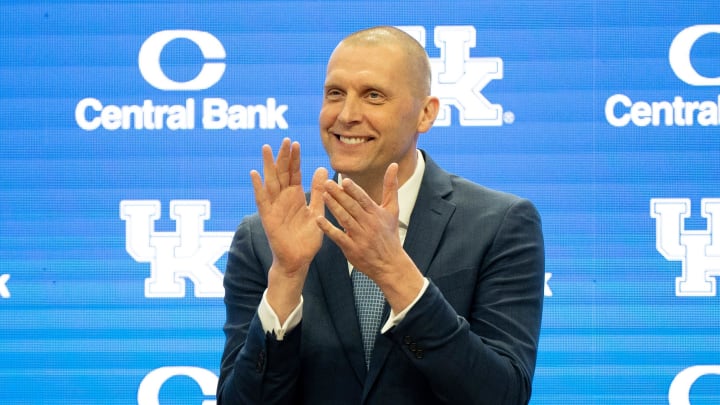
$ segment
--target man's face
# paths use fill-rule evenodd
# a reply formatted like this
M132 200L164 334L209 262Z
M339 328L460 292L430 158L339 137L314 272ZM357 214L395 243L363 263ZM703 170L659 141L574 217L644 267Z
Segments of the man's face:
M333 169L361 183L382 181L384 173L390 163L397 162L400 167L399 179L401 183L411 175L415 166L416 143L423 111L423 99L413 87L414 77L406 65L404 53L399 47L388 45L355 45L341 44L333 53L328 63L323 103L319 118L322 141Z

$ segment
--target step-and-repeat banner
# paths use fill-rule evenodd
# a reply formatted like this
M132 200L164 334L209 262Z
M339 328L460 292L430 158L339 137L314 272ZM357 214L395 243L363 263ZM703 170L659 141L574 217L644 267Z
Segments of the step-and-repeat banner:
M319 139L317 122L326 60L337 42L350 32L373 25L400 25L427 48L434 72L433 91L441 97L442 111L434 129L420 137L420 146L446 169L484 185L522 195L534 201L543 217L547 258L544 317L532 404L716 404L720 402L720 236L720 12L716 1L263 1L164 1L0 2L0 404L213 404L222 347L224 314L222 279L230 237L242 218L256 210L248 171L261 167L260 148L289 136L303 144L305 184L315 166L328 165Z

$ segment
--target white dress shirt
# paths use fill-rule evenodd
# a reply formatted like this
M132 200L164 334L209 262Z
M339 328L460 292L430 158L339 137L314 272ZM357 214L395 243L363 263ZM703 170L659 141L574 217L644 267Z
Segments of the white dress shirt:
M415 170L411 176L398 190L399 217L399 236L402 244L404 243L411 216L419 191L425 168L425 162L421 152L416 151L418 157ZM265 332L274 332L278 340L283 340L284 335L300 323L302 316L303 301L302 296L299 304L291 313L285 323L281 325L279 319L267 301L265 289L258 310L258 315ZM404 310L397 314L391 311L388 319L381 329L381 333L384 333L402 321L408 312L416 303L428 287L429 283L425 277L424 283L419 293L411 303ZM348 271L353 272L353 265L348 262ZM338 181L343 181L340 175Z

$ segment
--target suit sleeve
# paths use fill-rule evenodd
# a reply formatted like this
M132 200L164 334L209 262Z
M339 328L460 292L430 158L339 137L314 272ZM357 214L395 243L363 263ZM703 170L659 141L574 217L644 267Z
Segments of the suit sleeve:
M298 378L301 329L300 325L285 335L283 341L278 341L273 334L265 333L257 313L257 308L267 285L267 271L271 262L271 256L258 218L255 216L244 219L235 234L229 251L226 270L224 278L226 315L224 330L226 338L217 390L217 405L246 404L285 404L294 403Z
M433 282L401 323L387 333L390 337L425 376L435 394L449 403L496 404L526 404L530 398L541 321L544 290L544 247L539 215L530 201L519 199L507 208L491 242L480 263L468 317L460 316Z

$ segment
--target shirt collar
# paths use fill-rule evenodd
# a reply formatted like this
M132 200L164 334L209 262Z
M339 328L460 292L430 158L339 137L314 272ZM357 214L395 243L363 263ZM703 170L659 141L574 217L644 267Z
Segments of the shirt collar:
M409 225L411 214L418 196L425 168L425 162L422 153L418 150L416 150L417 156L417 163L414 171L410 178L398 189L399 217L400 227L407 229Z

